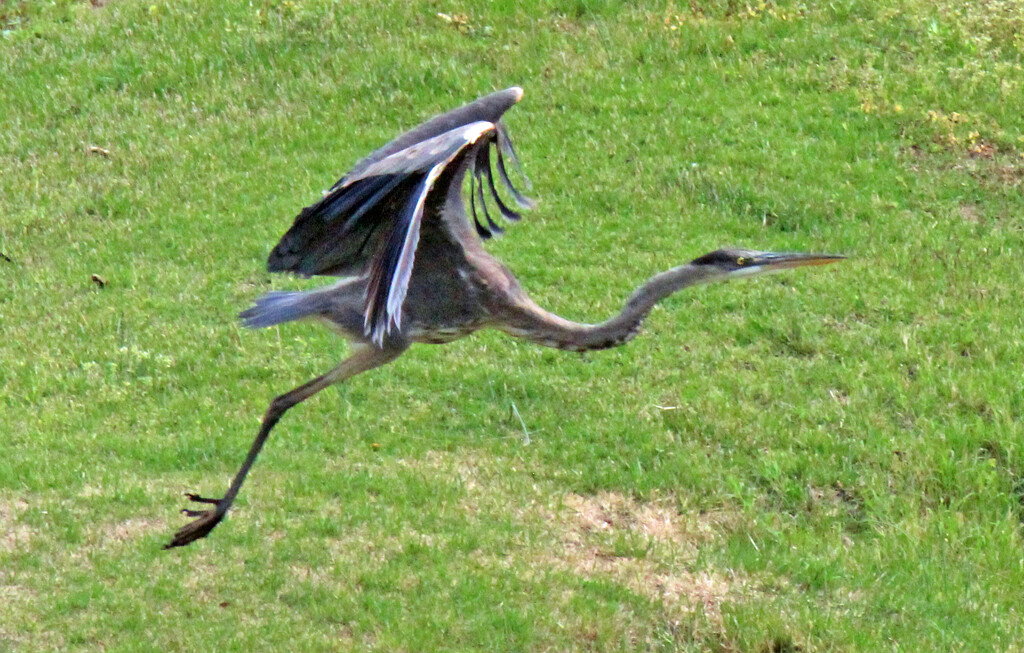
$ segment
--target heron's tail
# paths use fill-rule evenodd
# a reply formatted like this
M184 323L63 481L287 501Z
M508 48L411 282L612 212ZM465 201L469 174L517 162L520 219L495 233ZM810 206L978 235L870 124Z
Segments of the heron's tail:
M309 317L319 312L320 308L320 303L312 292L292 292L272 291L255 300L255 305L241 312L239 317L245 327L252 328L261 328Z

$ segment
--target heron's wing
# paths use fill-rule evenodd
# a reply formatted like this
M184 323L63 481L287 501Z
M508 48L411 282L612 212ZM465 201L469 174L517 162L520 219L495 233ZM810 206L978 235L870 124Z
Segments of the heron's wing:
M369 269L369 277L364 314L364 329L379 345L387 333L400 326L402 304L406 296L428 195L437 190L442 206L450 188L434 188L434 182L463 151L473 162L484 161L491 144L500 143L499 127L489 122L479 120L417 143L361 168L356 174L350 174L319 202L303 210L270 255L267 266L271 272L290 271L305 275L324 274L354 274ZM441 219L465 219L461 211L457 216L444 215ZM461 182L461 175L447 177L452 184Z
M363 159L318 202L304 209L268 257L269 272L293 272L303 275L353 275L370 271L364 316L365 331L379 344L386 333L399 326L428 195L436 190L436 198L429 200L443 206L450 195L461 201L460 188L463 174L448 175L446 187L434 189L435 180L463 153L467 168L474 172L472 188L484 211L482 188L485 178L499 211L512 220L519 216L502 202L494 187L490 164L490 149L498 151L497 171L517 202L526 207L530 202L510 186L503 158L516 159L505 129L496 119L522 96L522 90L513 87L432 119ZM455 211L441 211L441 223L456 233L451 220L466 220L461 206ZM479 235L486 238L499 229L487 215L488 227L481 225L474 206L474 217ZM494 120L470 120L479 115L494 116Z
M376 164L404 150L475 122L483 121L498 125L499 153L503 152L518 166L507 133L498 121L504 113L522 98L523 92L520 87L511 87L478 99L466 105L437 116L406 132L361 160L326 193L320 201L304 209L296 218L292 227L273 250L268 260L268 270L272 272L291 271L304 276L321 275L349 276L360 273L369 257L379 247L377 222L402 209L401 198L407 196L413 184L406 173L393 174ZM503 161L499 159L499 174L506 178ZM491 230L478 230L478 234L490 236ZM524 199L512 189L518 203ZM366 174L372 166L378 175ZM483 181L480 177L473 176L475 181Z

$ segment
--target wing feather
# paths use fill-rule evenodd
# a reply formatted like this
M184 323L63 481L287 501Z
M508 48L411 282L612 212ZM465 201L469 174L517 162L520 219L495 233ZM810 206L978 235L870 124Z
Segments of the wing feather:
M510 180L505 165L501 147L499 146L497 150L497 169L503 183L510 192L518 205L525 209L529 209L533 208L535 204L533 200L521 194L515 187Z
M483 192L483 175L490 175L488 148L479 148L473 170L476 197L487 224L484 230L488 231L488 236L504 234L504 230L493 221L487 208L487 204Z
M503 217L510 221L520 221L521 215L507 206L503 201L500 196L495 185L493 176L490 165L489 150L481 150L485 154L486 164L483 169L487 180L492 197L499 211Z
M497 128L497 143L499 150L511 160L519 175L522 179L527 190L532 190L532 183L522 168L507 128L504 124L500 122L496 124ZM522 208L531 208L524 205Z
M476 206L476 196L479 185L475 173L470 176L470 188L469 192L470 206L473 225L478 235L482 240L486 240L492 238L492 233L480 223Z
M392 326L399 327L401 318L400 304L394 309L395 301L400 294L404 298L419 236L422 219L422 200L426 195L429 180L425 175L418 191L410 198L412 206L402 213L392 228L385 245L378 250L373 262L367 288L364 312L364 333L379 345Z

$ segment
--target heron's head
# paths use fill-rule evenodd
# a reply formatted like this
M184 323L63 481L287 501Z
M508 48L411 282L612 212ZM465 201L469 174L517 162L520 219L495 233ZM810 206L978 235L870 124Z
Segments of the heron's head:
M690 265L703 269L706 273L705 280L709 282L739 278L745 278L796 267L828 264L844 259L842 255L797 253L785 252L769 252L741 249L720 249L704 255L692 261Z

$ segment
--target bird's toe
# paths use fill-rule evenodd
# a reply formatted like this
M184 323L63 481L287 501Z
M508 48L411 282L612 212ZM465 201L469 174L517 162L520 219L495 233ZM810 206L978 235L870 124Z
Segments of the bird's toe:
M194 510L186 508L180 512L195 519L178 530L173 537L170 543L164 546L164 550L187 545L208 535L222 520L227 511L225 506L224 499L213 499L194 494L189 493L185 494L191 501L216 505L216 509L208 510Z
M222 499L219 499L204 497L200 495L192 493L185 493L185 495L190 501L203 503L218 504L222 503Z

